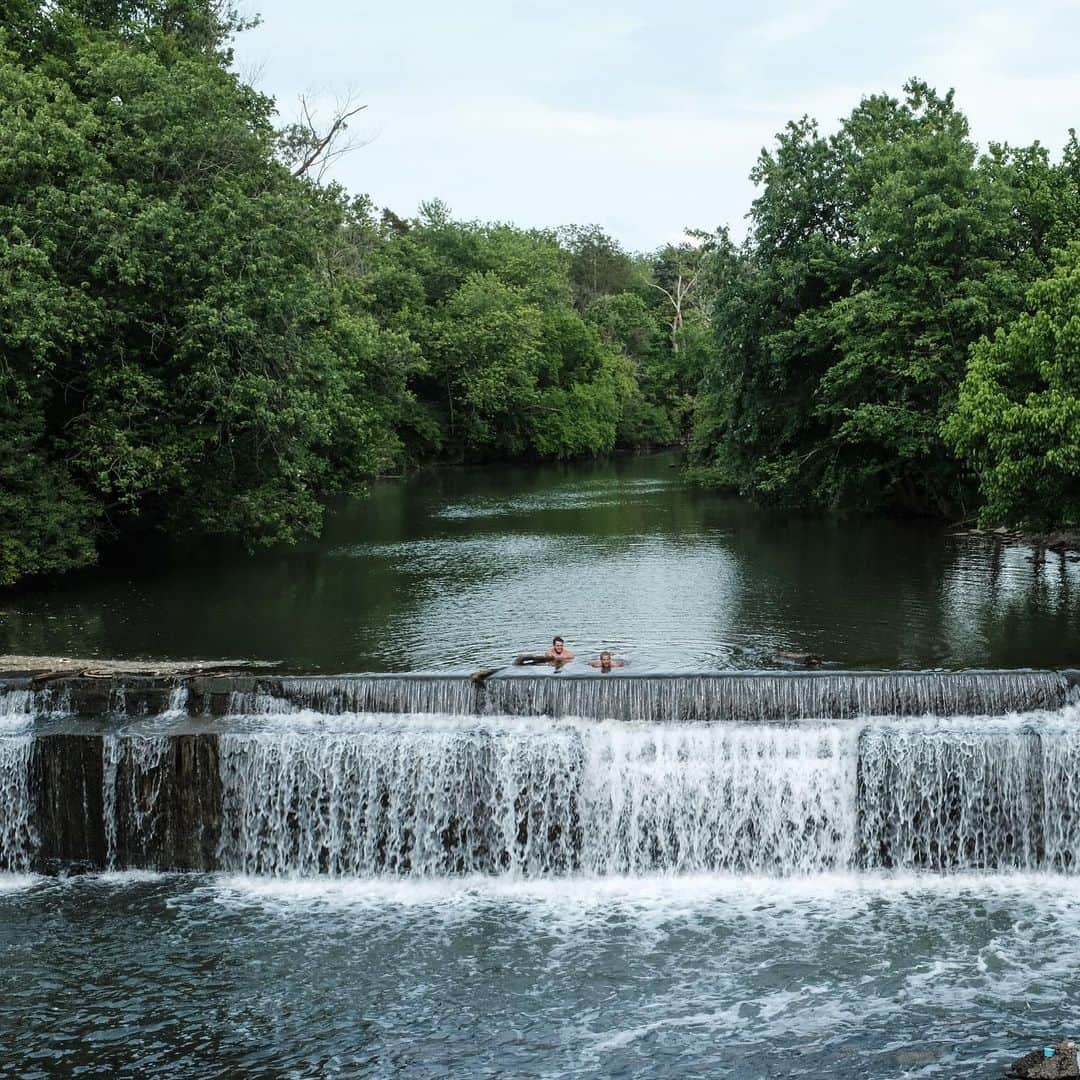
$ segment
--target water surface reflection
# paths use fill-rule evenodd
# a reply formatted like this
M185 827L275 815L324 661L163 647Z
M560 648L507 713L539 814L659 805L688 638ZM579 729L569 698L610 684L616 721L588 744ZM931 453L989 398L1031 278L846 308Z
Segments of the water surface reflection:
M433 471L376 485L371 497L338 505L319 544L251 558L240 553L184 562L161 558L72 579L55 590L24 593L0 601L0 647L6 651L119 656L236 656L283 660L291 669L312 671L465 670L506 663L518 652L539 650L560 632L581 657L611 647L640 671L770 667L782 651L813 651L838 668L1080 665L1080 561L1061 555L1036 563L1025 550L953 535L934 523L780 515L683 484L673 455L659 455L588 464Z

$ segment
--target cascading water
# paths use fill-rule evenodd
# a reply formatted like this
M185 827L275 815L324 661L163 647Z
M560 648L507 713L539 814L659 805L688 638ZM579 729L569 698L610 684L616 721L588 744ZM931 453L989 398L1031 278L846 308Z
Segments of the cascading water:
M222 869L269 875L449 875L479 873L518 876L740 873L787 875L837 870L1049 870L1074 874L1080 867L1080 704L1067 704L1068 682L1052 672L931 673L591 678L551 676L492 679L485 686L457 676L265 680L234 707L248 712L219 720L204 715L205 691L196 691L190 717L187 685L154 690L161 714L96 720L88 732L79 720L35 726L67 706L41 692L14 688L0 698L11 721L0 739L0 868L66 864ZM1001 708L1017 700L1051 703L1053 710L1001 716L933 716L935 710L988 701ZM619 720L559 716L571 706L618 714ZM403 698L420 710L406 715L386 710ZM892 704L893 715L845 714ZM837 716L797 720L788 715L818 711ZM517 708L517 716L490 712L499 703ZM137 689L141 712L151 690Z
M170 742L166 736L145 736L125 737L106 735L103 741L103 812L107 866L116 868L121 827L124 831L124 852L129 861L137 850L142 855L153 848L158 822L157 811L165 778L162 764Z
M1080 723L1069 724L1044 716L1039 722L987 720L977 727L962 721L943 727L921 723L873 725L864 732L860 754L863 858L866 866L942 869L1073 869L1080 852Z
M487 720L357 717L346 731L223 735L220 760L223 792L220 865L259 874L506 873L530 876L572 873L595 875L726 871L784 874L881 867L941 869L1073 869L1080 865L1080 726L1072 722L988 721L939 721L899 725L890 721L787 725L649 725L498 718Z
M332 874L506 872L531 876L561 873L614 874L732 870L792 873L850 865L854 848L858 727L829 725L801 728L656 726L647 728L594 722L450 721L431 726L416 716L394 722L370 717L343 734L224 735L221 748L224 822L221 863L228 868L254 873Z
M7 727L28 723L36 718L58 718L70 715L71 711L70 696L66 689L58 692L50 688L34 689L23 687L8 688L0 686L0 731Z
M253 691L239 691L230 695L227 712L233 715L286 713L308 710L326 714L355 713L425 713L458 715L478 712L481 687L468 676L383 675L323 678L285 678L265 681Z
M1057 672L914 672L852 673L807 672L668 676L617 676L609 678L551 677L513 677L492 679L486 685L486 704L491 711L521 715L583 716L652 722L693 721L728 721L749 722L815 718L837 719L872 716L989 715L1065 705L1068 692L1067 680Z
M36 840L33 818L33 806L30 789L30 759L34 743L30 736L0 736L0 871L25 871L30 865Z
M681 873L723 870L762 873L794 873L830 870L850 864L856 832L855 804L851 798L857 770L858 728L849 725L763 726L628 726L608 723L579 728L585 754L580 783L582 868L590 873L638 875L657 871Z
M534 873L566 871L574 866L578 826L577 791L582 765L581 743L570 728L533 729L447 722L425 727L418 716L393 723L360 717L352 731L333 734L306 733L223 735L219 746L222 781L222 866L251 873L350 874L408 871L419 874L498 871L511 868Z
M828 672L722 673L707 675L614 675L608 678L568 674L500 675L478 682L467 676L355 676L261 680L254 689L232 693L226 708L227 714L242 715L312 711L328 714L353 713L420 713L574 717L651 722L757 722L807 718L838 719L864 716L991 715L1064 706L1070 690L1067 678L1059 672L994 671L986 672Z

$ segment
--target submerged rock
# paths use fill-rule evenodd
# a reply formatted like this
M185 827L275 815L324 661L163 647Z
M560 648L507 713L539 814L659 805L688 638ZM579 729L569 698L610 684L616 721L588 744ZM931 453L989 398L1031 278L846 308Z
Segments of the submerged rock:
M1077 1045L1071 1041L1062 1041L1049 1048L1054 1052L1048 1058L1044 1050L1035 1051L1013 1062L1008 1077L1019 1078L1023 1080L1077 1080L1080 1076L1077 1057Z
M776 653L776 659L782 663L789 665L805 667L816 667L821 665L822 661L822 657L817 654L809 652L781 651Z

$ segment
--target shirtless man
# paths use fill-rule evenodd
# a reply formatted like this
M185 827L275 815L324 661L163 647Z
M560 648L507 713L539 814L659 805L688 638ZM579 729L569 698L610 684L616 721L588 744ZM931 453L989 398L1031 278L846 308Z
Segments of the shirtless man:
M575 659L575 655L565 647L564 639L560 636L556 636L553 640L552 645L545 654L547 658L559 662L563 662Z
M610 651L602 651L598 660L590 663L591 667L598 668L606 673L610 672L612 668L625 666L625 661L613 659Z

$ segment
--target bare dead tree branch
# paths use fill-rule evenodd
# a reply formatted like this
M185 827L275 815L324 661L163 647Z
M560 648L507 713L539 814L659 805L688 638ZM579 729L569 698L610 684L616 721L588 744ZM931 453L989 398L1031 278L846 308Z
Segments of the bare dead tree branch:
M317 109L306 94L299 97L300 120L283 128L278 138L280 152L296 177L314 174L320 181L331 164L364 143L354 138L343 139L352 118L367 108L366 104L354 105L352 95L337 104L328 125L324 127L320 125Z

